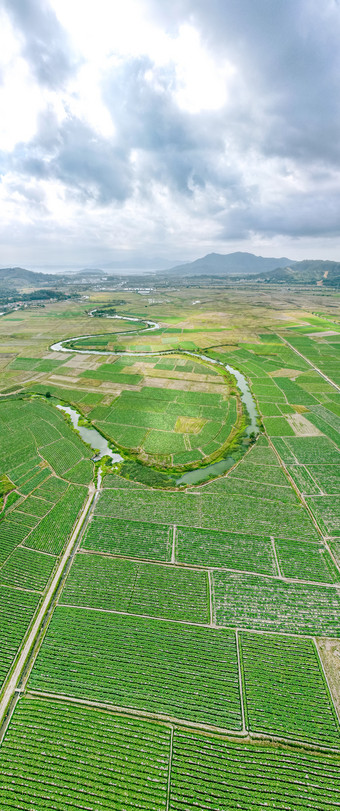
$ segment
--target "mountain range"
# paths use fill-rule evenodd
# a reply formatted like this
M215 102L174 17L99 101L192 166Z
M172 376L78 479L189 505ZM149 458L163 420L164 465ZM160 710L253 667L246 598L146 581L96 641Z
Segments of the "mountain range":
M331 287L340 287L340 262L328 260L312 260L292 261L285 257L278 258L257 256L253 254L244 252L237 252L228 254L211 253L192 262L175 266L170 269L164 269L158 272L163 276L174 276L184 282L187 278L204 277L230 278L234 282L248 281L262 283L289 284L315 284ZM49 287L60 283L64 281L78 283L84 275L88 276L91 283L91 276L112 275L108 270L94 268L72 273L65 271L65 275L60 274L56 275L32 271L18 267L11 268L0 268L0 290L14 291L18 289L30 287Z
M267 258L244 252L237 252L228 254L211 253L192 262L174 267L164 273L175 275L181 275L182 279L198 276L223 277L232 277L233 281L245 280L271 283L288 284L315 284L338 287L340 286L340 262L328 260L312 260L292 261L285 257L277 258Z
M163 272L190 276L205 275L223 276L228 275L236 276L253 274L270 271L293 264L292 260L286 257L276 258L270 258L258 256L251 253L243 252L236 252L228 254L211 253L192 262L175 266Z

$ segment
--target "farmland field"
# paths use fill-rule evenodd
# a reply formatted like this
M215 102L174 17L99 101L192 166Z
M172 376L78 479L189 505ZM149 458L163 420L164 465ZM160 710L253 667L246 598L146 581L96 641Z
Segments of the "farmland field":
M252 634L243 632L241 636L242 656L244 675L246 710L250 730L261 732L275 732L284 737L292 737L299 740L308 740L340 747L340 726L330 699L314 645L310 640L299 640L287 637Z
M127 707L198 722L204 722L236 730L241 728L241 714L235 633L228 631L214 631L189 625L65 607L58 607L54 615L47 636L39 654L29 684L30 689L96 700L115 706Z
M64 589L62 597L63 603L126 612L133 614L143 614L203 624L209 622L209 604L207 574L203 571L131 561L96 555L85 554L77 556Z
M0 807L7 811L84 811L235 811L334 811L340 807L339 661L340 622L339 461L340 457L339 298L328 288L221 284L219 280L159 287L155 276L146 295L133 288L114 291L84 285L78 298L47 302L44 307L26 307L0 317L0 714L4 720L0 735ZM80 427L97 429L121 459L98 458L95 444L86 445L60 408L60 402L78 410ZM244 376L256 415L254 424L231 374L212 364L215 359ZM141 321L110 320L87 313L108 307ZM52 349L53 343L71 339L67 352ZM146 320L160 326L144 332Z
M20 703L0 755L0 774L1 778L0 797L2 808L15 808L28 809L33 807L40 810L67 807L78 809L86 807L93 809L97 808L112 809L112 803L124 803L124 797L129 796L129 807L163 809L166 803L170 747L170 729L166 727L96 711L92 709L63 705L50 701L27 699ZM63 751L63 759L54 745L57 736ZM101 758L97 757L99 752L103 753Z
M214 573L215 616L217 624L226 626L235 625L239 627L267 630L335 637L340 636L340 589L321 585L289 582L279 579L266 578L253 575L225 572Z

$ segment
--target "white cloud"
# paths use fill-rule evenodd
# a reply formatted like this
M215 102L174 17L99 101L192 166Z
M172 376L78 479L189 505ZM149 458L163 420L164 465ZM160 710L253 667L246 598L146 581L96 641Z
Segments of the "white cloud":
M36 131L38 112L43 109L45 101L37 83L33 81L26 61L22 58L20 44L7 16L2 10L0 14L0 73L1 77L0 90L0 150L10 151L19 140L29 141Z
M0 20L0 135L1 165L0 202L1 231L5 252L0 261L16 263L18 249L58 254L83 257L86 250L94 263L111 252L128 250L191 257L209 250L261 247L262 252L289 254L289 246L319 246L323 234L328 255L340 247L339 127L340 121L339 87L340 65L337 43L340 32L340 8L329 0L323 6L309 0L276 0L274 16L267 0L209 0L124 0L4 0Z

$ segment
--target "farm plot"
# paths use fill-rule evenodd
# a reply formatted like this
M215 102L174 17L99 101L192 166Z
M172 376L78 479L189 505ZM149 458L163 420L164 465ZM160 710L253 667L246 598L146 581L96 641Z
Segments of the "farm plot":
M247 455L230 473L228 478L233 479L240 479L243 481L259 483L272 486L289 487L289 483L281 467L275 465L254 463L253 461L253 453L255 446ZM213 483L207 485L208 489L212 490L212 485L215 484L215 489L218 490L218 483L224 481L223 478ZM270 450L276 460L275 454Z
M76 447L74 443L67 439L62 438L44 447L43 451L44 457L58 475L62 475L66 473L66 471L73 467L86 455L90 456L90 451L86 452L86 448L84 445L84 453Z
M6 562L0 570L0 584L41 592L43 591L53 570L56 561L55 557L21 547L17 547L12 553Z
M89 523L82 541L82 548L90 550L137 558L145 558L163 561L169 561L171 557L172 539L172 526L140 521L133 521L110 518L103 518L95 514Z
M1 687L9 669L20 646L40 600L40 595L0 585L0 647L1 651L0 664L0 687Z
M336 587L288 582L282 580L253 575L214 571L213 577L214 611L217 625L233 626L257 630L268 630L279 632L336 637L340 636L340 591Z
M274 444L285 463L294 463L294 458L290 459L292 454L298 463L307 465L330 464L339 464L340 460L340 454L332 442L326 437L320 435L315 437L288 437L282 440L282 445L277 444L277 440L274 440ZM286 459L284 455L284 445L287 446Z
M321 544L308 543L279 539L275 541L275 545L281 572L286 577L328 583L340 583L340 572L335 565L331 557L325 547Z
M98 501L96 513L103 516L119 515L121 519L145 520L163 523L165 515L169 522L178 525L194 527L204 527L224 531L227 526L229 531L243 534L268 536L272 534L278 537L297 538L312 540L318 540L317 533L306 510L299 504L251 498L246 496L216 494L207 492L202 488L198 493L165 493L145 490L139 491L105 490Z
M152 456L172 456L165 464L187 464L191 461L200 459L199 448L206 456L217 450L227 439L237 420L236 397L227 398L227 387L219 375L218 380L221 384L218 392L208 392L197 390L188 391L174 388L171 389L146 385L139 392L123 391L110 408L105 409L100 405L90 416L104 432L116 442L126 448L140 450ZM197 376L190 384L199 389L201 376ZM211 448L211 441L217 436L217 445ZM172 376L183 374L174 371Z
M339 724L324 679L320 662L314 644L309 640L300 640L290 637L261 634L254 634L241 632L241 641L245 696L245 706L250 731L271 734L291 738L297 741L313 741L321 745L340 747L340 733Z
M297 487L303 495L307 495L320 494L320 489L316 482L316 479L310 473L307 467L298 463L293 465L288 465L287 467L288 471ZM334 467L332 466L326 466L329 467Z
M93 370L92 369L86 370L80 373L80 378L103 381L125 385L138 386L143 380L143 376L139 374L134 374L124 373L118 370L115 370L115 364L103 364L99 369Z
M35 516L39 519L39 518L44 517L51 508L51 503L48 501L39 497L33 495L29 495L16 509L16 516L18 512L19 512Z
M25 697L18 704L0 752L0 804L2 808L42 811L53 811L66 808L91 811L129 808L162 811L166 808L170 747L170 728L165 726L65 703Z
M335 429L323 418L316 413L310 413L308 416L310 421L314 427L314 431L319 433L322 432L326 436L330 438L336 445L340 450L340 435L339 431ZM314 412L314 407L312 411Z
M269 538L234 533L220 532L214 530L184 527L178 527L176 531L176 560L181 563L213 567L253 571L265 574L277 574L272 544Z
M37 453L24 450L25 462L21 462L22 456L13 462L13 457L9 459L5 457L2 461L2 467L7 470L11 480L17 487L29 480L39 468L41 460Z
M135 562L88 553L77 555L69 574L59 603L104 609L198 623L209 623L209 606L208 581L206 572L171 566Z
M121 519L125 519L137 521L158 522L164 524L164 520L170 523L182 524L192 526L200 526L200 497L192 494L167 493L147 490L119 490L105 489L99 498L96 507L96 514L108 517L119 515Z
M64 474L68 481L78 484L88 484L92 481L93 477L93 462L89 459L82 459L72 468L70 469Z
M279 462L275 454L269 444L267 439L261 434L247 456L247 463L250 462L253 464L268 466L279 466Z
M302 505L283 501L248 497L246 493L242 495L230 495L220 496L201 493L201 526L212 527L223 530L227 526L231 531L248 534L268 535L272 534L279 537L298 538L312 540L317 537L316 532L307 512Z
M56 555L60 554L72 529L87 494L87 489L80 485L70 485L66 492L46 516L42 519L38 525L28 536L25 541L25 546L34 549Z
M153 712L188 720L221 726L228 729L241 730L241 718L236 643L234 632L209 629L159 620L125 616L69 607L57 607L29 680L30 688L106 702L116 706L133 708L145 712Z
M229 496L234 495L243 497L246 492L248 498L265 499L275 502L275 500L296 503L297 499L296 493L285 479L285 486L270 484L259 481L244 480L236 476L234 477L231 471L230 475L201 486L200 491L204 495L208 493ZM259 472L263 471L263 467L258 465L253 465L254 468L259 468ZM272 509L275 510L274 504Z
M326 494L330 494L340 493L340 466L335 464L331 465L321 464L316 465L309 465L307 469L309 474L313 477L319 488ZM310 494L314 496L314 493Z
M36 487L50 475L50 470L45 463L50 464L57 474L65 475L70 469L70 477L79 480L79 474L82 481L88 483L92 477L93 466L89 458L93 454L67 423L62 414L53 406L42 400L6 403L11 420L6 412L6 426L5 439L2 443L0 461L16 486L22 494L26 495L33 491ZM4 411L0 403L0 422L4 420ZM83 461L80 471L73 469ZM41 455L36 454L39 447Z
M41 462L38 468L34 471L34 475L26 482L24 484L20 483L19 490L22 495L28 495L34 490L49 477L50 473L49 469L44 462Z
M29 531L29 529L9 517L0 522L0 565L4 562L16 546L20 544L24 539Z
M57 502L66 491L68 487L67 482L62 479L58 478L54 476L50 476L36 491L36 496L40 497L45 499L53 504Z
M340 523L339 500L338 496L333 495L331 496L314 496L308 498L308 503L316 518L323 533L329 535L340 536Z
M286 419L282 417L274 417L265 417L263 420L266 430L269 436L293 436L294 432L292 427Z
M340 803L340 758L336 755L321 754L317 752L297 751L280 746L261 743L246 744L224 740L218 737L175 728L173 742L170 805L171 811L195 811L199 808L203 811L236 811L264 811L276 811L280 809L287 811L333 811Z
M288 421L292 428L296 436L316 436L320 435L320 430L308 419L301 413L293 413L288 417Z

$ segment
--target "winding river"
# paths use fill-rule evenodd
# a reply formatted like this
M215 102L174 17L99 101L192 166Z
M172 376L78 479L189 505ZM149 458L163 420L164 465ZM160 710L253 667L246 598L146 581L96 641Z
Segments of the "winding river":
M152 352L115 351L104 350L74 349L67 345L77 340L104 336L108 333L102 333L97 335L84 335L66 339L53 344L49 349L59 352L72 352L84 354L115 356L144 357L157 356L171 354L178 354L201 359L212 364L221 366L235 377L237 386L240 392L240 396L247 412L249 421L245 429L242 441L244 448L248 447L250 434L257 435L259 431L257 420L258 414L254 400L245 377L240 371L227 364L202 353L185 350L176 351L175 349ZM106 439L94 428L89 428L80 424L81 416L74 408L63 406L58 407L69 415L74 426L85 442L91 446L96 452L96 460L108 454L116 463L124 460L120 454L112 451ZM214 475L218 476L228 471L235 463L234 458L230 455L216 463L187 471L175 483L179 485L190 485L205 481ZM120 331L117 335L138 334L160 329L160 325L155 322L134 317L117 315L103 317L107 318L138 322L146 326L139 330ZM92 317L96 310L90 312Z

